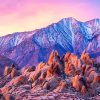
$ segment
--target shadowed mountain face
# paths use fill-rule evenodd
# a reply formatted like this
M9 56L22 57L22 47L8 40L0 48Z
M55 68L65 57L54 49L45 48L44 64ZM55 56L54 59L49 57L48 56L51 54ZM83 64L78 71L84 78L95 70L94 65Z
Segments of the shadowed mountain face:
M100 58L100 19L96 19L89 21L85 22L81 22L76 20L73 18L65 18L58 22L48 26L49 27L44 28L29 32L20 32L5 36L1 37L0 38L0 54L1 54L11 59L17 63L20 67L27 66L31 66L36 64L41 61L47 61L49 55L53 49L57 50L61 57L67 51L73 52L78 55L79 55L85 50L91 54L89 55L95 58Z

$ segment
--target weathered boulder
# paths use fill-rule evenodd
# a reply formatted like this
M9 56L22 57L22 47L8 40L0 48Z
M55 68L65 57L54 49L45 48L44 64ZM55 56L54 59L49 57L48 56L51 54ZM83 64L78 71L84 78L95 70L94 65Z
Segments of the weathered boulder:
M13 95L9 94L4 94L4 100L15 100L15 97Z
M56 66L56 64L59 68L61 74L64 74L64 65L63 60L61 60L59 55L57 51L54 50L50 55L48 61L48 65L51 66Z
M41 74L41 72L39 71L34 71L36 72L32 72L29 76L29 79L33 81L31 82L33 82L39 78Z
M16 77L11 80L11 84L17 86L24 84L26 84L28 81L27 77L22 75Z
M61 75L61 70L60 72L59 64L57 63L53 64L48 68L46 75L46 78L51 77L54 75L58 75L57 76Z
M11 76L12 78L16 76L19 76L20 74L20 72L14 68L13 68L11 72Z
M9 93L9 91L11 88L11 86L5 86L1 88L2 93L5 94Z
M90 84L91 83L100 83L100 74L96 72L95 68L94 67L90 65L86 65L84 68L84 73L83 71L85 78L86 76L87 82L88 83Z
M64 55L63 60L64 62L68 62L69 59L71 54L72 53L68 52Z
M53 90L55 91L53 92L65 92L68 86L67 87L67 82L65 80L61 80L57 88Z
M53 50L49 57L48 62L49 66L50 65L54 62L60 59L60 58L57 51L54 50L54 52Z
M31 81L33 82L38 79L45 79L46 77L47 71L50 66L49 67L46 63L42 68L36 68L36 70L30 73L29 78L29 80L33 80ZM40 69L41 69L41 70L40 71Z
M4 72L4 74L5 76L10 74L12 70L12 67L10 67L6 66Z
M36 67L36 71L40 71L42 68L46 66L46 63L42 62L40 62Z
M84 63L88 65L92 65L92 67L94 63L94 59L90 59L89 53L86 53L84 50L82 54L81 53L81 58L80 58Z
M35 71L35 66L28 66L21 69L22 74L29 72Z
M57 85L58 87L60 80L61 82L61 78L56 76L53 76L47 79L46 80L43 84L43 89L46 89L51 91L55 89L56 87L57 89Z
M87 90L87 85L85 80L84 77L80 76L81 75L77 75L73 78L72 83L72 85L77 91L81 92L85 92L86 94Z

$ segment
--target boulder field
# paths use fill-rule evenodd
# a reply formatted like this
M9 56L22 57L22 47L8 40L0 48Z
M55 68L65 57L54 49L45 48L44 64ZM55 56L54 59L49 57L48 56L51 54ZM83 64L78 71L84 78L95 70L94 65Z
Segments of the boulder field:
M88 100L86 99L95 100L100 100L100 95L99 97L100 91L100 64L97 64L93 58L90 58L89 53L88 53L84 51L81 55L81 57L76 56L74 53L67 52L62 58L59 56L58 52L54 50L50 55L48 61L46 62L40 62L36 67L34 66L28 66L24 67L20 70L16 69L16 65L15 67L14 65L10 67L8 66L5 67L4 74L1 78L0 76L0 100L56 100L54 99L61 100Z

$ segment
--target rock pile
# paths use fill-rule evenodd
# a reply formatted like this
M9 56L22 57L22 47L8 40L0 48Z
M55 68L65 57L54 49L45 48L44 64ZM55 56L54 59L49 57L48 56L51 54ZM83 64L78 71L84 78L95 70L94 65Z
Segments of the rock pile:
M65 93L68 95L69 92L70 95L75 93L76 97L83 98L92 96L96 95L100 93L100 72L98 71L97 70L99 66L95 66L95 60L90 58L89 54L84 51L79 59L75 54L68 52L61 58L60 57L57 51L53 51L50 55L50 56L47 63L41 62L36 67L34 66L30 67L32 66L22 68L21 70L17 70L15 66L9 67L5 67L4 74L4 75L0 80L0 98L2 98L2 100L21 100L19 99L27 100L34 95L34 98L37 97L36 95L40 96L47 95L44 99L49 98L48 96L50 93L54 94ZM95 88L93 92L93 90L94 86ZM42 96L40 100L43 99ZM60 99L63 100L65 99Z

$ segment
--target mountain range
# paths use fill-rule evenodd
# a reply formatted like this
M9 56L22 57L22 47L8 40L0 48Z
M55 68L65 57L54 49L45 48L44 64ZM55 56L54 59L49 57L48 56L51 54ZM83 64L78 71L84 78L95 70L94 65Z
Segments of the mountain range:
M25 66L33 66L42 61L46 62L52 50L57 50L60 56L61 56L68 51L77 54L79 57L84 50L90 54L90 56L98 60L96 61L99 61L100 57L100 19L94 19L89 21L83 22L77 20L71 17L69 18L65 18L56 23L54 23L44 28L35 30L33 31L22 32L18 32L4 36L0 37L0 55L2 55L2 56L12 60L14 62L21 68ZM2 63L2 60L1 61Z

